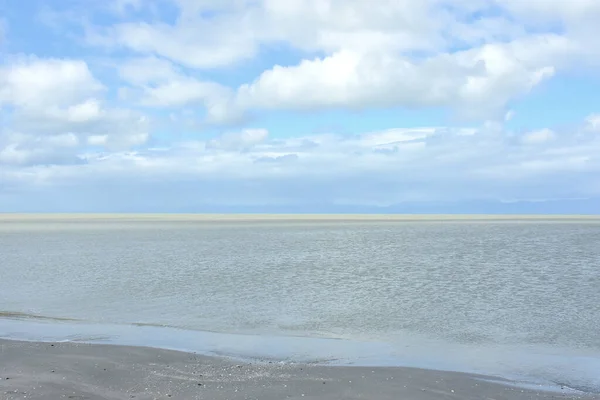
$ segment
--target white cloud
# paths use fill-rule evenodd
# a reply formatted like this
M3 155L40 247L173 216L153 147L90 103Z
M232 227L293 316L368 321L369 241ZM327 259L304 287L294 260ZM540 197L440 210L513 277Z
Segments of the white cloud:
M302 61L299 65L290 67L277 66L265 72L253 83L241 86L236 95L235 104L244 109L317 109L343 107L358 109L385 106L418 107L460 107L463 114L471 114L477 117L504 114L504 108L509 100L525 94L542 81L552 76L555 70L552 59L561 57L570 51L569 43L556 36L542 36L504 44L486 45L480 48L451 54L438 55L419 62L387 54L342 51L326 57Z
M181 73L177 69L170 61L152 56L147 57L130 59L119 64L119 74L122 79L128 83L137 86L163 84L175 79L179 79Z
M369 0L113 0L100 4L71 0L72 10L49 10L42 20L53 24L53 45L40 40L44 54L60 54L52 58L9 54L0 61L0 193L9 186L13 190L73 186L106 189L112 185L135 186L140 193L179 193L183 200L222 203L240 201L248 203L310 201L380 204L405 200L433 199L586 197L599 194L600 117L591 114L577 130L553 127L529 130L520 135L505 130L504 123L516 124L528 111L513 103L553 77L600 61L600 48L597 43L599 10L598 1L436 0L381 0L375 8ZM290 115L288 125L311 116L310 111L379 109L388 108L451 110L476 122L472 128L429 127L409 129L400 127L348 136L335 132L291 137L279 121L259 119L272 110L309 111ZM205 128L234 122L240 125L215 138L202 137ZM252 126L278 126L271 132L242 124L251 120ZM54 43L61 34L73 42ZM185 142L177 142L178 134L189 134ZM509 109L519 109L517 119Z
M409 0L381 0L377 7L373 7L371 2L360 0L294 0L283 2L275 0L264 0L262 4L262 26L268 39L289 42L294 46L309 51L321 51L332 53L347 50L362 52L376 50L390 51L431 49L441 42L440 30L444 25L443 15L434 7L437 1L426 0L417 2Z
M423 128L419 129L393 129L377 132L364 134L360 136L360 141L363 146L371 146L374 148L379 148L387 146L392 146L398 144L403 144L406 142L421 141L435 134L441 130L441 128Z
M514 0L464 0L459 2L447 0L383 0L374 8L369 0L299 0L221 1L173 0L179 11L178 19L155 22L126 22L90 31L89 41L114 49L126 48L149 58L121 67L121 75L141 91L132 95L146 105L171 107L192 104L204 108L210 123L240 121L246 111L267 109L318 110L329 108L367 109L383 106L412 108L435 107L452 107L462 116L478 119L503 119L509 103L566 68L580 67L576 60L591 56L590 45L579 35L554 33L551 26L544 31L528 19L534 14L540 18L576 26L597 11L597 3L586 0L571 2L552 1L522 2ZM235 66L258 55L261 48L268 49L283 47L301 50L303 60L296 64L276 65L265 70L253 81L233 89L183 72L165 60L194 69L201 70Z
M143 143L142 138L148 138L148 118L139 113L124 109L107 107L99 97L106 91L106 87L94 77L84 61L68 59L43 59L35 57L16 57L0 67L0 114L4 105L10 107L10 127L4 126L0 128L0 138L4 142L3 159L21 163L39 161L54 157L56 148L55 143L60 138L69 137L84 138L89 135L106 135L109 139L105 144L113 149L120 149L124 146L131 146ZM60 160L76 160L70 156Z
M533 145L542 144L555 139L556 135L552 130L546 128L544 129L538 130L526 133L522 138L521 141L525 144Z
M220 123L235 122L241 118L241 112L233 108L230 103L234 92L228 87L209 81L203 81L189 75L169 61L155 57L147 57L130 60L120 65L119 70L120 77L131 86L124 87L127 100L136 102L142 106L158 108L178 108L184 106L202 106L206 111L206 122L213 123Z
M228 91L220 85L212 82L203 82L192 79L181 78L181 79L172 80L165 84L155 87L147 87L143 89L144 94L141 103L148 106L169 107L197 103L205 103L216 96L222 96L221 93L228 93Z
M4 133L0 132L0 165L17 165L21 166L38 165L46 165L79 164L81 160L78 155L79 138L72 133L68 133L51 136L41 136L13 133Z
M430 41L439 39L440 23L433 6L437 1L428 0L416 3L408 0L388 0L376 7L364 0L308 0L291 0L284 2L273 0L251 1L206 1L174 0L180 11L180 18L173 24L163 22L151 24L139 22L119 24L108 29L91 32L88 38L92 43L115 48L124 47L142 54L156 54L190 67L199 68L212 68L231 65L255 56L261 45L288 43L303 50L333 52L349 48L356 49L422 49L431 47ZM216 17L202 18L205 12L216 14Z
M51 106L68 106L86 99L104 89L103 85L93 77L85 62L78 60L44 59L33 57L20 57L10 63L0 67L0 105L8 104L29 109L41 109Z
M531 1L509 0L495 0L496 3L508 9L514 13L535 20L543 19L562 22L569 24L579 24L583 20L589 20L600 15L600 4L595 0L575 0L571 1L555 0L541 0Z
M463 114L478 117L497 117L505 112L504 108L509 101L524 94L555 73L557 67L562 67L563 60L576 51L576 46L563 37L552 35L544 35L516 40L508 43L487 44L480 47L460 52L434 55L423 60L415 60L397 53L393 45L374 46L368 33L353 31L347 35L354 35L368 41L369 46L349 45L358 41L351 38L330 48L332 53L324 57L304 60L296 66L277 66L263 72L254 82L240 86L234 98L230 97L227 90L217 85L190 79L172 77L170 81L148 91L149 102L156 104L186 104L201 100L215 120L228 120L228 113L238 116L244 109L318 109L340 107L359 109L382 106L421 107L454 106ZM353 24L375 26L374 21L363 21L357 13ZM283 11L275 7L274 15L286 15L288 3ZM324 6L322 11L326 14L332 10ZM352 16L349 15L347 24L352 25ZM399 43L393 37L390 42Z
M149 138L150 121L147 117L140 113L125 109L109 108L104 107L94 101L90 100L64 109L50 108L36 113L29 110L20 110L15 112L13 116L13 127L20 132L24 132L29 134L51 136L71 133L81 137L84 143L86 137L96 135L103 135L110 139L105 144L111 144L110 149L119 150L124 146L143 144L139 138Z
M124 47L141 54L159 55L190 67L199 68L212 68L226 66L244 59L248 59L256 55L258 44L252 35L244 26L246 22L242 15L227 18L221 18L205 21L183 20L176 26L169 25L164 23L150 24L144 22L134 23L126 23L110 28L105 36L99 34L89 37L90 42L113 47Z
M149 138L149 134L146 132L138 132L125 135L115 135L105 134L101 135L95 134L87 137L87 144L94 146L102 146L111 150L119 150L142 145L146 143Z
M404 201L485 199L556 198L600 196L600 138L594 135L577 136L575 130L558 135L549 130L528 133L524 142L514 140L512 133L482 126L476 129L423 128L413 129L397 129L352 136L331 134L306 136L287 139L270 138L265 129L251 129L227 133L213 139L191 141L155 149L97 154L78 149L77 156L80 165L73 166L73 153L49 166L42 166L40 153L27 158L13 147L5 148L2 160L22 167L4 172L3 179L24 189L38 187L41 181L45 187L103 187L108 184L134 186L137 193L175 193L186 196L187 205L210 204L252 204L276 201L291 204L311 202L365 204L387 204ZM88 139L91 144L102 144L105 138L94 135ZM581 186L580 181L584 175L588 184Z
M593 0L576 0L572 1L552 0L522 1L518 0L494 0L500 5L506 9L508 13L524 25L536 30L542 29L563 31L563 35L579 45L580 52L577 63L585 65L590 62L596 67L600 56L600 46L596 39L600 32L600 26L597 22L600 17L600 2Z
M260 143L265 141L268 136L268 131L264 129L245 129L240 132L232 132L224 134L217 138L208 141L206 147L210 149L235 150L240 150L244 149L247 150Z
M594 132L600 132L600 114L594 114L587 117L585 122L586 124L586 128L591 131Z
M51 107L46 110L48 117L59 120L75 123L83 123L96 120L102 118L104 113L98 100L94 98L91 98L80 103L69 106L63 109L56 107Z

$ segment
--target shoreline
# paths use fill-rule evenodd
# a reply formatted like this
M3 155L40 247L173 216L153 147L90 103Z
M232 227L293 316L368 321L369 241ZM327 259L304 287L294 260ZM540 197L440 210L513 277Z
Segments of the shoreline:
M496 400L547 399L600 399L600 395L581 392L567 388L555 391L547 387L528 387L516 382L490 376L402 367L369 367L335 366L272 362L243 362L223 358L155 348L100 344L33 342L0 339L0 397L7 400L72 398L101 400L134 398L139 399L261 399L265 400L292 399L371 399L376 400L404 398L418 400L449 399L474 399L492 398Z
M299 364L335 368L361 367L366 368L400 368L491 377L525 387L543 388L550 391L560 391L562 386L576 391L600 394L600 384L596 373L600 355L584 352L559 356L555 351L541 348L537 352L531 348L527 354L516 348L482 348L442 342L422 342L417 338L404 337L401 344L384 341L369 341L311 336L296 336L242 333L223 333L149 324L118 324L96 323L77 320L45 318L19 313L6 313L6 317L0 317L0 340L42 344L70 343L82 345L142 348L180 352L243 363L254 363Z
M600 215L574 214L264 214L230 213L224 214L180 213L4 213L0 212L0 222L10 222L14 223L29 222L157 222L295 222L375 222L396 221L400 222L421 221L485 221L596 221L600 222Z

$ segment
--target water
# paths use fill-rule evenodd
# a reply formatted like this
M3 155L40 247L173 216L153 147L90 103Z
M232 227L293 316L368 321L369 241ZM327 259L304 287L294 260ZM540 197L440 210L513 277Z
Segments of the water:
M211 221L179 222L163 221L127 222L64 221L4 222L0 226L0 311L6 318L0 321L0 336L35 339L52 338L110 339L124 343L191 349L234 356L278 357L298 361L330 361L374 365L403 365L473 371L549 381L592 390L600 388L600 223L596 221L374 221ZM75 319L79 322L36 320L32 316Z

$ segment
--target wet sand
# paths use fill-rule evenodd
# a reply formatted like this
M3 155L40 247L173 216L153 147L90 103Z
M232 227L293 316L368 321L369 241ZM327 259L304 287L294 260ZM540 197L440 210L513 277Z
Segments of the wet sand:
M148 348L76 343L43 343L0 340L0 400L30 399L85 399L94 400L107 399L213 399L217 400L346 399L392 400L403 399L422 400L445 399L485 400L550 399L600 399L600 395L580 393L566 388L554 392L511 386L511 382L501 380L489 381L487 377L458 373L402 368L338 367L260 362L248 363L181 352Z

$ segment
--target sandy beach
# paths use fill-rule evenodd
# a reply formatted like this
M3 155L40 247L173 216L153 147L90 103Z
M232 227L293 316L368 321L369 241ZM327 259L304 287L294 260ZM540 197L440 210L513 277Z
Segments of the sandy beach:
M0 342L0 398L4 400L31 399L85 399L89 400L130 399L212 399L219 400L256 399L269 400L292 399L407 399L422 400L445 399L501 400L536 399L600 399L598 395L581 393L565 388L558 392L512 386L511 382L501 380L489 381L487 377L458 373L401 368L339 367L293 364L240 362L188 353L148 348L76 343L46 343L6 341Z

